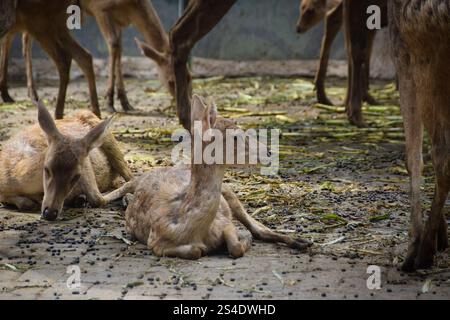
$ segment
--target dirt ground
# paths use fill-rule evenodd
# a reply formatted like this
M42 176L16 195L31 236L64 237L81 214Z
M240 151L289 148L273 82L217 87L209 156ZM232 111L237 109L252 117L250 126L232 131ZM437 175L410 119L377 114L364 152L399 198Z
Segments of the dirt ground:
M227 172L225 181L231 184L250 213L263 223L280 232L304 237L315 243L308 253L303 253L278 245L255 242L251 250L241 259L233 260L224 254L207 257L194 261L154 257L143 245L130 242L124 232L124 210L120 202L101 209L68 207L57 222L40 221L39 214L20 213L11 208L0 208L0 299L349 299L450 299L450 251L438 254L434 269L408 274L398 271L406 253L408 222L408 179L404 166L404 149L402 125L397 103L398 95L392 83L378 82L373 85L373 92L382 105L363 108L370 127L359 130L348 125L342 107L328 107L314 104L313 86L310 78L249 77L232 79L214 77L196 80L194 84L195 92L215 100L222 115L234 118L245 128L279 128L282 132L280 143L280 171L277 177L262 176L257 169ZM170 98L155 80L127 79L129 98L138 111L131 114L120 114L112 127L136 176L153 167L170 165L170 133L178 127ZM18 103L0 106L0 141L4 141L25 126L36 122L36 111L26 97L26 90L20 82L11 85L11 91ZM87 90L85 82L79 80L71 83L66 108L67 115L79 108L86 108ZM425 209L429 209L433 188L433 176L430 161L426 159L423 188ZM57 82L42 79L38 84L41 96L50 106L54 102ZM328 92L336 103L341 103L345 92L345 80L331 79ZM81 287L70 290L67 286L67 266L78 265L81 271ZM367 286L369 264L381 267L381 289L370 290ZM100 95L104 93L106 81L102 78L98 83Z

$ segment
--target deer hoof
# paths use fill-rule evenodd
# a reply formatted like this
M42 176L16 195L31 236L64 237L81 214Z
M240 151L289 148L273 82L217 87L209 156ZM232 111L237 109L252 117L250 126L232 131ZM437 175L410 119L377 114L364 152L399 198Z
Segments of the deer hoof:
M373 96L368 93L367 93L365 97L362 99L370 105L379 105L379 103Z
M1 94L2 99L4 103L13 103L16 101L9 95L8 91L3 91Z
M328 97L325 94L321 95L323 94L319 95L318 94L317 99L318 103L325 105L333 106L334 105Z

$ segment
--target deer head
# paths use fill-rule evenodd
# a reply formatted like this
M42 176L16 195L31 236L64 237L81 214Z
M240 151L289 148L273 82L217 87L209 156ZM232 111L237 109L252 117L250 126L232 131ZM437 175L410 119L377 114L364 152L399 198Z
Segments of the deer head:
M38 122L47 139L48 145L45 156L43 178L44 196L42 204L41 212L44 219L52 221L56 219L58 215L62 210L65 201L76 185L82 179L83 171L83 165L91 150L102 145L104 137L106 136L112 118L102 122L92 129L82 139L76 139L62 134L58 129L55 122L46 108L41 102L37 102L38 112Z

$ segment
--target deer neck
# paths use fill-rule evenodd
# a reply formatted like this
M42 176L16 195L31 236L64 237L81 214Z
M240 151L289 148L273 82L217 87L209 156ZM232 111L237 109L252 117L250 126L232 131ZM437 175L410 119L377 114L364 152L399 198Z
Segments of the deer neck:
M190 222L199 229L207 230L208 225L211 224L216 216L219 206L221 198L222 183L225 170L224 166L200 164L193 164L191 167L191 180L187 190L185 198L182 205L182 212L188 214Z

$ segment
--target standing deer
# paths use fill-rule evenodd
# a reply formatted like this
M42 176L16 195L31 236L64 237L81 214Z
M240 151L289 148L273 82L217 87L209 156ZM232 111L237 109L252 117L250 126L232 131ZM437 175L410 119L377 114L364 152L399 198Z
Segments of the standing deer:
M158 256L177 257L187 259L198 259L225 246L233 258L241 258L251 245L251 237L240 237L231 219L237 218L255 237L264 241L285 243L290 247L302 250L307 248L311 243L301 239L294 239L274 232L249 216L236 196L228 187L222 186L222 182L227 165L221 164L197 164L193 162L190 167L159 168L147 173L108 195L111 199L120 197L129 192L135 193L125 213L127 231L136 239L145 244ZM215 107L207 106L200 97L194 95L191 119L192 150L196 150L194 134L200 134L201 138L210 129L220 130L222 138L227 135L227 130L237 130L236 125L231 121L218 116ZM260 143L258 147L249 147L244 134L235 133L234 148L242 143L246 145L246 159L253 153L257 156L268 149ZM211 142L200 142L202 154ZM201 131L194 123L201 123ZM225 156L226 151L227 143L223 143ZM237 155L237 149L233 154Z
M448 246L447 222L443 210L450 188L450 88L449 84L450 70L449 60L450 52L450 5L449 1L433 0L389 0L390 33L392 41L392 51L398 72L401 110L403 115L406 143L406 163L410 178L411 220L409 249L403 265L404 270L408 271L433 266L435 252L445 250ZM423 126L428 131L432 148L432 157L435 173L435 193L428 219L424 225L420 195L420 183L423 164L422 150L423 136Z
M314 81L316 89L316 93L318 102L323 104L332 105L332 103L325 93L325 82L330 54L331 46L342 27L343 23L343 0L301 0L300 5L300 17L297 26L297 33L304 33L318 24L325 19L325 32L322 41L319 66ZM375 99L369 94L370 62L373 43L376 31L370 31L368 34L368 49L366 53L366 58L365 63L367 66L365 76L366 76L365 83L368 85L364 89L363 101L373 104L377 103Z
M367 18L368 20L367 8L371 5L376 5L381 9L382 27L387 25L387 0L343 0L343 14L349 65L348 86L348 90L346 102L346 108L347 116L351 124L361 127L366 127L362 112L362 103L364 95L368 87L367 81L369 72L368 57L370 57L371 45L373 36L368 36L374 32L367 28Z
M97 116L101 116L98 101L92 57L88 52L77 43L70 33L66 25L67 16L66 12L69 5L76 4L76 0L22 0L17 2L17 6L15 10L15 23L9 28L7 38L18 32L26 32L40 43L45 52L50 56L55 63L58 70L60 81L55 113L55 118L60 119L63 117L66 94L68 85L70 78L70 70L72 59L76 61L86 76L89 88L91 109ZM4 59L7 59L7 55L11 41L6 40L3 44ZM30 49L31 45L26 46L28 60L27 65L31 65ZM5 68L1 73L4 81L5 79ZM5 67L4 62L1 67Z
M126 93L121 64L122 46L122 29L132 24L137 28L144 37L146 43L138 41L138 44L144 54L155 61L157 65L161 82L169 91L174 96L175 92L174 85L174 80L170 69L169 56L170 49L168 36L164 29L158 16L152 4L149 0L80 0L82 9L95 18L107 43L109 51L109 76L106 96L107 102L106 101L107 110L111 112L115 112L114 103L114 96L115 88L117 88L117 95L121 103L122 107L125 111L132 110L132 107L129 102Z
M160 80L172 96L175 96L174 77L170 67L170 49L168 36L163 27L157 14L149 0L81 0L77 2L85 12L93 16L96 20L107 43L109 52L109 74L106 98L106 105L108 112L115 113L114 102L115 91L117 88L117 96L120 101L124 111L129 111L133 109L128 100L126 92L121 63L122 51L122 29L132 24L143 34L145 42L136 41L143 54L150 58L156 63ZM12 101L8 93L6 83L7 63L10 40L5 40L2 63L0 73L3 76L0 81L0 89L5 102ZM36 98L31 69L31 44L24 42L24 55L26 59L29 96Z
M55 220L61 211L65 202L70 202L80 195L85 195L89 203L93 206L101 206L110 201L107 197L103 197L101 193L110 190L116 177L121 176L127 181L131 179L132 175L112 134L108 130L111 119L101 122L93 113L86 111L81 112L73 118L54 121L50 114L42 103L38 103L38 125L34 125L21 131L4 144L0 156L0 202L14 205L21 210L30 211L37 210L42 201L41 208L42 217L47 220Z
M0 45L0 94L3 102L8 103L13 103L14 99L10 95L8 91L7 79L8 69L8 65L9 51L11 47L11 41L13 40L14 34L10 32L1 40ZM26 66L27 87L28 91L28 96L32 101L36 101L39 99L33 77L32 65L31 50L32 46L32 42L31 38L27 32L22 33L22 51Z

